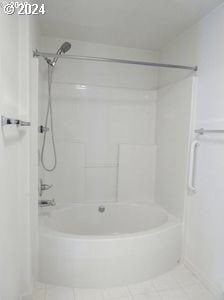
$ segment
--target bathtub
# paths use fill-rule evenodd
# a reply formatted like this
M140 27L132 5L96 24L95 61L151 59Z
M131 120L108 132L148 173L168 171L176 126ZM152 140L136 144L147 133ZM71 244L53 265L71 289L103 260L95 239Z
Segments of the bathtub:
M181 235L182 227L181 222L174 218L159 207L154 205L117 203L104 204L76 204L53 210L40 216L39 267L40 280L44 283L84 288L102 288L132 284L144 281L168 271L179 262L181 250Z

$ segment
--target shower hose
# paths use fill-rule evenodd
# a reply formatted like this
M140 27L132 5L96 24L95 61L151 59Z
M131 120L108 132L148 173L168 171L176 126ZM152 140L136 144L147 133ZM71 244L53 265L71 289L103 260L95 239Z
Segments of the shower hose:
M42 166L46 171L51 172L56 169L57 163L57 156L55 143L54 130L53 118L52 101L52 81L53 77L54 67L48 64L48 100L46 116L45 121L45 129L49 126L48 125L49 121L50 118L50 130L49 132L52 144L53 150L53 165L51 166L47 166L46 161L45 155L46 153L46 143L48 135L48 134L47 130L45 130L44 131L43 141L42 145L41 154L41 162Z

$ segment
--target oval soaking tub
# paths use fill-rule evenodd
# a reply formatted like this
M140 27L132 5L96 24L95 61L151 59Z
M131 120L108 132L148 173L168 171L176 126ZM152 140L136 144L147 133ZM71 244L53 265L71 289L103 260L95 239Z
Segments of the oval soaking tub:
M40 266L40 280L45 283L75 287L86 288L103 288L131 284L144 281L167 271L175 266L180 258L181 238L181 223L173 217L157 206L153 205L120 203L107 203L105 204L76 204L63 208L55 209L44 215L40 216L40 254L39 258Z

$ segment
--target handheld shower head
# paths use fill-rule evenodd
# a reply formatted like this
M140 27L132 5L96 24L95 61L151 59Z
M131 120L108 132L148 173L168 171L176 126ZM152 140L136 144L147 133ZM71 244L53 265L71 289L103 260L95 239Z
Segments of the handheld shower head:
M70 50L71 46L71 43L70 43L66 41L66 42L63 43L59 49L60 50L61 48L61 52L65 53Z
M45 59L49 65L51 65L53 67L55 66L60 55L63 53L63 54L69 51L71 47L71 43L70 43L66 41L66 42L63 43L57 51L55 57L54 56L53 60L48 59L50 58L45 58Z

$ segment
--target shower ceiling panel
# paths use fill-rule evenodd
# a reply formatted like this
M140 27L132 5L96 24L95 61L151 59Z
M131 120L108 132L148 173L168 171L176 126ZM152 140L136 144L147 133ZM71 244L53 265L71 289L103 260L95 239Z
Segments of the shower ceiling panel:
M126 0L68 0L64 1L58 0L39 0L36 2L45 3L46 7L46 14L39 17L41 29L43 35L65 38L77 39L79 40L118 46L156 50L163 46L170 40L183 31L187 29L200 19L201 17L220 4L224 2L223 0Z

